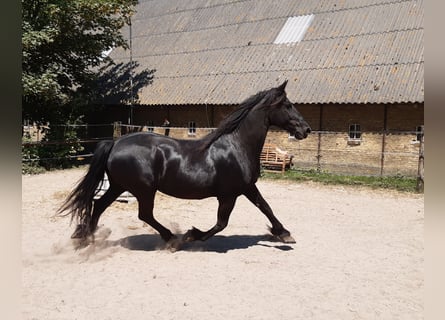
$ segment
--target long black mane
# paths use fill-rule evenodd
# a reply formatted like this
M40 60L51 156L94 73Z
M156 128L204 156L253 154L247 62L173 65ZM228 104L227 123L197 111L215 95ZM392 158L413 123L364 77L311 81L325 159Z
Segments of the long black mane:
M263 105L269 105L275 99L277 95L277 91L274 87L273 89L265 90L253 95L245 100L221 122L218 128L203 138L204 142L203 149L207 148L214 142L223 135L231 133L238 129L242 122L254 107L260 104Z

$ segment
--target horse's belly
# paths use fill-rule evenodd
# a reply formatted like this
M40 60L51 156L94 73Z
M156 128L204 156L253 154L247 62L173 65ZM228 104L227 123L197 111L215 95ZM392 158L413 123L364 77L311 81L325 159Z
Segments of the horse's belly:
M158 177L158 190L164 193L175 197L187 199L200 199L208 197L215 196L215 172L211 167L203 165L197 166L186 165L184 163L177 165L169 165L160 177Z
M163 186L159 187L159 191L170 196L185 199L201 199L209 197L216 196L211 188L203 188L181 184L177 183L176 185Z

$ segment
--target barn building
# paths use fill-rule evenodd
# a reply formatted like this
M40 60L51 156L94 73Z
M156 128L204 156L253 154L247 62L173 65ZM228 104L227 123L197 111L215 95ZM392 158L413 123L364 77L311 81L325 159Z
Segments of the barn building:
M123 31L130 41L131 49L114 48L109 55L118 64L132 64L136 66L128 85L132 95L129 103L123 104L115 100L104 101L104 112L96 114L98 122L115 121L143 126L149 130L164 132L160 127L166 118L170 121L172 136L194 139L206 134L210 128L216 127L224 116L250 95L277 85L288 79L287 93L314 130L306 140L297 141L282 130L271 130L266 140L293 154L296 167L351 174L380 175L417 175L419 148L423 135L424 109L424 0L352 0L348 1L240 0L140 0L130 26ZM152 79L148 85L139 85L137 79L144 70L151 70Z

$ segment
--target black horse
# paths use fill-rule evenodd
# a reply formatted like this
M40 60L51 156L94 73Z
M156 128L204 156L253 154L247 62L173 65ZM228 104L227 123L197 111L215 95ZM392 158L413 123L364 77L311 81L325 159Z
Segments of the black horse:
M311 131L310 127L286 96L285 88L287 81L278 87L260 92L244 101L239 107L226 118L216 130L201 139L193 140L179 140L157 134L142 132L129 134L114 141L101 141L95 151L88 171L60 208L59 213L66 211L79 222L72 238L84 239L93 234L96 229L101 214L123 191L129 191L137 198L139 206L139 218L157 230L173 250L179 248L180 241L153 217L153 210L155 194L158 190L171 196L187 199L200 199L208 197L217 197L219 204L216 224L209 230L204 232L193 227L183 236L182 241L206 240L226 227L238 196L244 195L265 214L272 224L271 233L282 242L291 243L296 242L275 216L255 185L260 173L259 159L268 129L272 125L285 129L298 139L304 139ZM96 190L103 178L106 171L111 185L101 198L94 200Z

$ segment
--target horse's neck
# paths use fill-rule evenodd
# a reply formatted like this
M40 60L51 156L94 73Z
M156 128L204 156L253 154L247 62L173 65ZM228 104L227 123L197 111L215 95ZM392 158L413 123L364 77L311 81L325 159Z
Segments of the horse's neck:
M269 126L268 120L266 118L266 111L263 109L254 109L247 116L241 124L239 128L238 133L243 144L242 148L259 158L259 156L263 147Z

